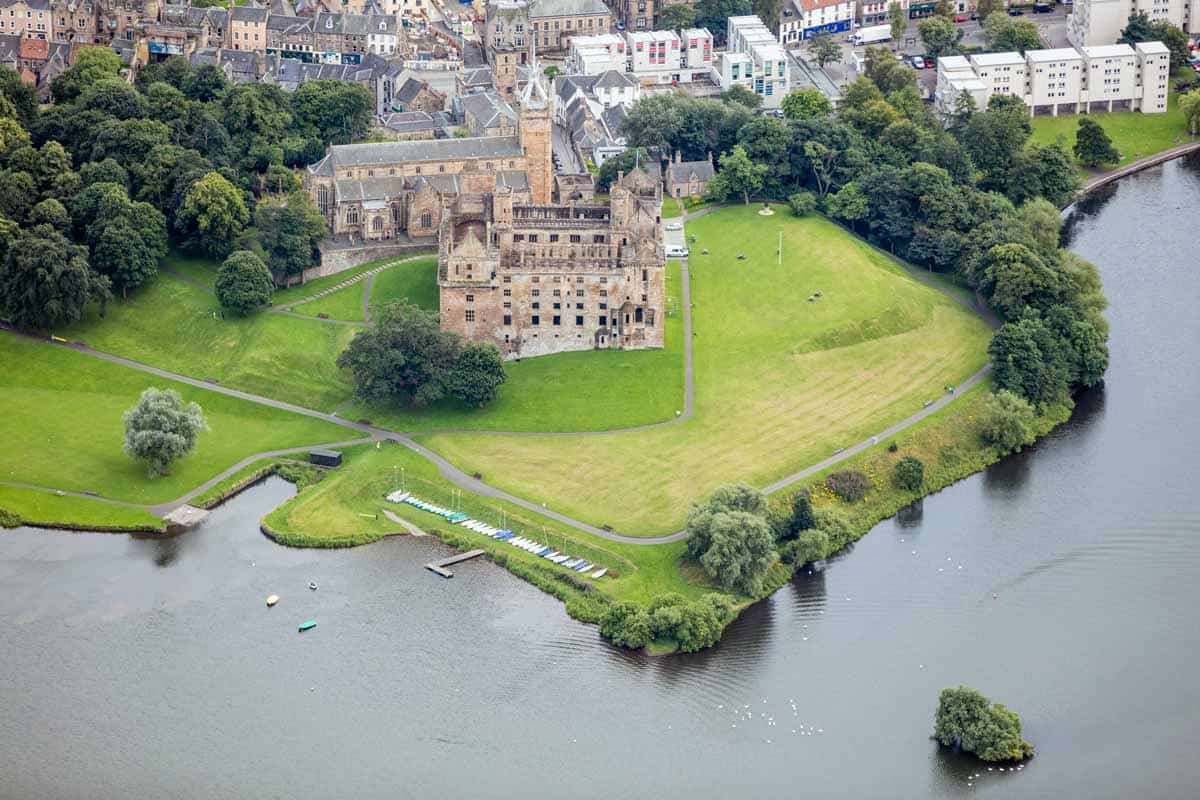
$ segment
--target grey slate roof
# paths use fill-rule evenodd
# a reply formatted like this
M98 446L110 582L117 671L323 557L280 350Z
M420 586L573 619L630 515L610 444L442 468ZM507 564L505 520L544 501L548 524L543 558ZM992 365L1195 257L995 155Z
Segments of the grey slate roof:
M234 6L230 12L230 19L235 21L259 24L265 23L269 15L269 10L263 7L245 5L241 6Z
M409 133L423 131L437 131L441 126L429 113L422 111L412 111L410 112L398 112L386 114L380 117L380 124L389 129L403 133Z
M617 89L633 87L638 85L636 81L628 75L614 70L608 70L595 76L595 81L593 85L593 92L597 89Z
M493 86L493 74L491 69L487 67L480 67L465 70L462 74L461 79L463 86L468 89L475 88L488 88Z
M536 19L552 17L570 17L594 15L611 15L611 11L602 0L539 0L530 7L529 15L531 19Z
M710 181L714 174L713 164L707 161L697 161L674 163L669 164L667 169L668 181L672 183L681 183L689 181L693 173L699 181Z
M480 126L486 129L499 125L506 120L510 125L515 126L517 121L517 115L513 108L494 91L488 91L468 95L462 98L463 113L474 118Z
M465 160L463 159L517 157L524 154L517 136L503 137L482 137L341 145L332 146L328 157L332 159L332 167L339 168L413 162ZM314 169L325 164L324 159L309 169Z
M288 16L277 14L271 14L267 22L267 30L278 31L286 35L305 34L311 34L313 30L314 20L308 17Z
M395 16L382 16L358 14L337 14L322 12L317 15L315 29L320 34L370 35L396 35L397 20Z
M357 179L341 179L334 182L335 202L375 203L397 197L407 190L419 190L427 187L444 194L458 194L462 192L460 176L456 174L439 174L426 176L406 177L399 176ZM528 188L528 174L521 170L497 172L496 183L498 189L508 188L522 190Z
M416 99L422 90L428 87L428 84L414 77L409 76L396 90L394 97L402 103L409 103Z

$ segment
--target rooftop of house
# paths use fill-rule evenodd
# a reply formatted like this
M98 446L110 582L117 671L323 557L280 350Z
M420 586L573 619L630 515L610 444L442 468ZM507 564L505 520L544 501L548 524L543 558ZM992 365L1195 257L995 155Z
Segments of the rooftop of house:
M1091 46L1080 48L1084 55L1089 59L1102 58L1125 57L1132 57L1136 55L1134 49L1127 44L1112 44L1110 45Z
M422 111L410 111L408 112L397 112L381 115L379 121L382 126L391 130L403 133L417 132L426 130L435 131L442 126L429 113Z
M474 118L479 126L486 129L500 125L515 126L517 122L517 112L494 91L487 91L464 96L461 101L464 114Z
M974 55L970 56L970 63L976 66L1000 66L1020 64L1024 64L1026 60L1024 56L1018 52L1013 51L1011 52L987 53Z
M29 60L42 61L47 58L49 51L49 43L46 39L26 38L20 42L20 58Z
M529 15L531 19L538 19L556 17L570 17L608 15L612 13L607 5L601 0L539 0L529 8Z
M1055 49L1030 50L1026 52L1026 57L1029 62L1034 63L1040 63L1062 61L1079 60L1083 59L1081 53L1073 48L1053 48Z
M230 17L231 21L255 24L265 24L269 15L269 9L253 5L234 6L230 11Z

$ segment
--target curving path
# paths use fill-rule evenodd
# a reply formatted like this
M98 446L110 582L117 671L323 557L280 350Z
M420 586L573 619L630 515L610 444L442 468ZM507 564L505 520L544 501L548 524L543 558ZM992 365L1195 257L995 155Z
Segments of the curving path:
M359 431L363 437L336 443L253 453L184 495L166 503L142 505L74 492L67 494L130 506L142 507L159 514L172 510L256 460L309 450L313 447L350 445L385 439L401 444L437 466L442 476L459 487L485 497L500 499L555 520L567 526L610 541L641 545L663 544L678 541L686 536L686 530L655 537L633 537L603 529L524 499L474 478L441 456L413 440L414 433L396 431L347 420L332 413L327 413L197 379L93 349L81 343L58 343L48 342L149 374L278 409L300 414ZM595 435L648 430L686 421L694 416L694 382L690 274L686 259L681 270L681 299L684 315L685 359L685 410L675 419L617 430L555 433L458 429L420 431L420 435L439 433L463 433L514 436L570 436ZM961 392L945 395L927 407L877 434L804 469L781 478L763 489L768 493L778 491L856 455L884 438L892 436L920 422L953 402L960 394L986 378L992 366L986 365L957 387ZM983 316L990 325L997 327L999 320L985 307L951 290L919 271L905 268L908 274ZM275 313L289 313L288 308L352 284L400 261L358 275L317 295L273 308ZM41 341L46 340L16 330L0 321L0 328ZM719 207L710 207L687 215L686 220L710 213ZM26 484L5 484L52 491L57 489Z

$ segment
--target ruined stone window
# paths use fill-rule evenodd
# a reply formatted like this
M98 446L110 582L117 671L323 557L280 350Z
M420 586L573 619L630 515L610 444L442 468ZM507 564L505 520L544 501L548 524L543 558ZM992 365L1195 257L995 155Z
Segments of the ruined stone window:
M647 283L648 279L648 270L643 268L642 273L642 281Z
M422 168L418 166L418 167L415 168L415 174L419 175L422 174Z
M510 275L507 275L503 276L503 283L511 283L511 277ZM510 293L510 290L506 290L506 292Z
M639 307L635 309L635 320L638 324L643 322L643 308Z
M602 285L607 283L607 277L602 276L603 277L600 277L599 281ZM601 294L604 294L603 290Z
M533 315L531 318L531 324L535 326L540 325L540 317L537 315Z
M599 304L599 308L602 310L606 310L608 308L608 304L603 302Z
M554 316L553 317L553 325L557 326L561 324L561 317L556 315Z
M602 314L599 318L599 327L607 327L607 317Z
M439 165L439 173L444 173L445 171L445 165L443 164L444 165Z
M507 309L511 309L512 305L512 303L508 301L507 301L503 303L503 308Z
M647 300L647 296L648 295L644 294L641 297L641 302L646 304Z
M538 243L538 234L529 234L528 238L529 242L534 243ZM534 280L536 281L537 279L535 276Z
M372 221L372 232L382 232L383 228L383 220L380 216L375 216Z
M511 297L512 295L512 290L510 289L504 289L503 292L503 296L507 297Z
M391 216L393 224L398 224L400 220L400 208L397 206L391 206Z
M395 168L390 168L389 171L389 175L391 176L395 176L396 172Z
M503 316L503 324L506 326L511 326L512 322L512 315L507 314Z
M352 207L347 210L346 217L346 223L349 225L355 225L359 223L359 212L356 207Z
M553 296L556 297L560 297L561 295L561 290L557 289L553 289Z
M575 280L577 284L580 284L584 283L584 278L581 276L577 276Z
M540 295L540 289L533 289L531 292L532 296L537 297L541 296Z
M581 236L577 234L572 234L569 238L570 243L581 243Z
M432 216L430 211L424 211L421 216L421 226L427 228L432 226Z
M559 234L550 234L549 239L550 243L557 243L559 240Z
M581 315L576 315L575 320L575 326L582 326L584 323L584 317Z
M369 177L373 177L374 173L373 169L369 169L368 171L367 169L367 176Z
M540 302L536 301L531 304L532 309L540 309Z
M525 234L513 234L513 242L523 242L525 239Z
M603 289L599 291L599 296L602 297L607 297L608 295L607 290Z
M553 283L561 283L562 281L562 277L558 275L557 275L553 277ZM555 294L558 294L558 291L556 289Z
M536 276L532 276L531 281L533 283L539 283L540 281L540 276L534 275Z
M583 310L584 304L582 303L576 303L574 307L578 310Z
M317 194L318 202L318 206L322 214L327 214L329 209L329 189L325 186L319 186Z
M475 322L475 312L472 308L465 311L465 322Z
M515 168L515 161L509 160L508 165L509 169L511 169Z
M470 303L474 302L474 296L470 294L469 294L467 295L466 296L466 303Z
M584 290L578 288L575 292L575 296L578 297L584 297Z
M556 310L561 309L561 303L553 303L553 308Z

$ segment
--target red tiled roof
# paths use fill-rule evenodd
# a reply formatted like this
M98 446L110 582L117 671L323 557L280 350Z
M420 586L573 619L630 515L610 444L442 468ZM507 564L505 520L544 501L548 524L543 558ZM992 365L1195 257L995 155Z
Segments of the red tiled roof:
M45 60L48 55L48 43L46 40L34 38L26 38L21 41L19 53L21 59L40 60Z

